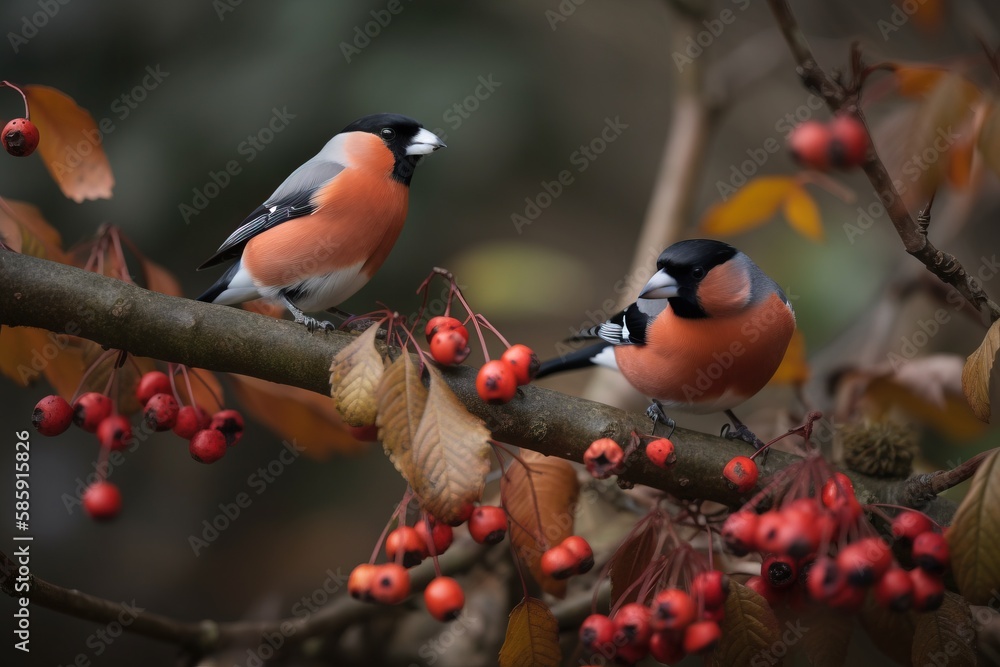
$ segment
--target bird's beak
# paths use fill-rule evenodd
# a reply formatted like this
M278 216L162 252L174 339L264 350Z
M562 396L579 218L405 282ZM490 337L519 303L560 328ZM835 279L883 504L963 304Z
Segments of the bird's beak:
M678 286L676 280L663 269L661 269L652 276L641 291L639 298L652 299L665 299L678 296Z
M410 142L405 151L406 155L427 155L441 148L445 148L446 145L438 136L426 129L421 128Z

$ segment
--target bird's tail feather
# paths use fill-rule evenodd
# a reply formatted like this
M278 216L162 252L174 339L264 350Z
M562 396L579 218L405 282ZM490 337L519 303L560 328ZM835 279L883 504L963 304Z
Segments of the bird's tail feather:
M209 288L196 299L199 301L213 303L229 286L231 280L238 270L240 266L238 262L228 268L226 272Z
M540 378L554 373L584 368L594 365L592 359L610 345L606 342L602 341L587 346L559 357L547 360L541 364L535 378ZM582 340L576 337L570 340Z

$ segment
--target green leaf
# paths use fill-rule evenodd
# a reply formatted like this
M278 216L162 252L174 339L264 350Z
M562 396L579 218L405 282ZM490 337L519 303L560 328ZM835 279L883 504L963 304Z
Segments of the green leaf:
M972 480L969 490L955 514L953 521L946 534L951 554L951 566L960 591L971 604L986 604L990 601L994 591L1000 588L1000 456L995 452L983 461Z

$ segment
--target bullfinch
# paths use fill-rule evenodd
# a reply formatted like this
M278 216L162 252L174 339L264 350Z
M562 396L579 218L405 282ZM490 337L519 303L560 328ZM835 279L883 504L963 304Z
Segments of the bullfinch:
M359 290L381 266L399 236L407 214L410 182L414 169L422 157L446 146L441 139L412 119L398 114L375 114L358 119L336 134L317 155L295 170L261 206L260 205L198 270L236 259L218 281L197 299L201 301L229 305L262 298L284 305L310 331L334 326L305 315L303 311L316 311L334 308Z
M782 289L745 254L730 245L715 240L695 239L674 243L658 256L657 271L642 289L636 301L606 321L579 334L572 340L597 342L542 364L536 378L560 371L599 365L618 369L632 386L654 401L648 412L653 419L665 419L663 408L702 413L725 411L742 438L752 437L730 410L758 392L770 379L781 362L795 328L794 312Z

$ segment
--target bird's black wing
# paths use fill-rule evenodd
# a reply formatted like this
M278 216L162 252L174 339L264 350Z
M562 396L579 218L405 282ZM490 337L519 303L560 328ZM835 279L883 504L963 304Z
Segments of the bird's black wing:
M640 299L614 315L604 322L581 333L578 338L598 338L613 345L640 345L645 343L647 327L652 320L668 306L666 300Z

